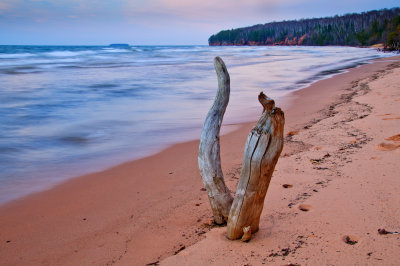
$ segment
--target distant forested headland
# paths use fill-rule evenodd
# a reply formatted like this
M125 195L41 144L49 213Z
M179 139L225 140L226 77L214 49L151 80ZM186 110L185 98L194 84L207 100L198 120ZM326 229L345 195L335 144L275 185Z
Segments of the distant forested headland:
M210 46L231 45L298 45L319 46L328 45L367 46L377 44L384 44L386 50L400 50L400 8L392 8L359 13L348 14L340 16L295 20L289 21L275 22L228 30L224 30L210 37L208 41Z

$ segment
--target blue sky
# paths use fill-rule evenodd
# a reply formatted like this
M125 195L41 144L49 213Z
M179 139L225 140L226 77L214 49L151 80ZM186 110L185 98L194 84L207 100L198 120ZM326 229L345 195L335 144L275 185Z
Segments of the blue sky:
M328 0L190 0L57 0L0 0L0 44L17 44L60 45L64 44L77 45L106 45L110 43L128 43L134 45L163 45L206 44L209 36L221 30L275 21L315 17L329 16L400 6L399 0Z

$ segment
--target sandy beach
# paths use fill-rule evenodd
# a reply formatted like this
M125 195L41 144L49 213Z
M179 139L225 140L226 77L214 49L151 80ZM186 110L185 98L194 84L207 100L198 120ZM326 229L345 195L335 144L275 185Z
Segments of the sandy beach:
M284 149L278 163L266 198L259 231L249 243L227 240L224 235L226 228L212 226L212 215L197 165L198 140L177 144L153 156L123 164L104 171L72 179L50 190L28 196L0 206L0 265L9 265L230 265L293 264L376 264L395 265L400 259L399 234L378 234L378 229L400 232L400 171L398 166L400 155L400 84L400 56L380 60L315 83L304 89L292 93L283 109L286 117ZM236 130L221 137L222 164L227 185L233 192L238 179L245 140L254 122L237 125ZM257 116L248 120L257 121Z

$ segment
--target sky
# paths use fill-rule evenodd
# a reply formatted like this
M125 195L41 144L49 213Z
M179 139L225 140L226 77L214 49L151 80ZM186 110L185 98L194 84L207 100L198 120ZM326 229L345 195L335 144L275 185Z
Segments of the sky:
M126 43L134 45L206 45L209 37L221 30L248 26L275 21L331 16L400 6L400 0L266 0L0 0L0 44L31 45L107 45L111 43Z

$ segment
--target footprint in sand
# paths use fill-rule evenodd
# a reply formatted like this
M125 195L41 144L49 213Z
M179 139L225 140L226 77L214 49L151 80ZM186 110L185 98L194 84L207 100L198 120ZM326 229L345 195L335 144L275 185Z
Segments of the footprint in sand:
M389 143L385 143L381 142L383 143L378 144L376 148L379 150L384 151L392 151L398 149L400 145L397 145Z
M346 244L353 245L357 244L358 243L360 239L356 236L352 235L345 235L343 238L343 240Z
M396 141L394 142L399 141L400 141L400 134L399 134L392 136L385 139L385 140L390 141Z
M373 156L369 158L371 159L369 160L379 160L382 158Z
M382 118L382 120L395 120L400 119L400 116L392 117L386 117L384 116L394 116L399 114L393 113L387 113L385 114L379 114L376 116L385 117L385 118Z
M298 208L302 211L307 212L311 210L312 206L308 204L300 204Z
M388 118L384 118L381 120L395 120L400 119L400 115L399 117Z
M378 114L375 116L387 116L396 115L396 113L387 113L383 114Z

